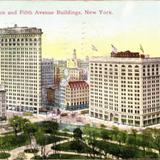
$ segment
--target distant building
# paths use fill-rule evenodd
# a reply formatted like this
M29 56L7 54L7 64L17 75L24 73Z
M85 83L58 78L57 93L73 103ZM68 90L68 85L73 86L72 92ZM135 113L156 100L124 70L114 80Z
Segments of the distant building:
M60 106L61 108L65 108L67 110L75 110L79 109L88 108L89 100L89 85L84 81L75 81L67 82L67 80L63 80L60 85Z
M79 59L77 59L76 49L74 49L73 52L72 58L67 60L67 68L78 68L79 66Z
M20 111L27 111L31 112L38 113L41 106L41 71L42 51L41 42L42 30L38 28L32 27L19 27L16 25L13 27L9 27L0 29L0 84L4 84L6 91L6 98L7 108L11 110Z
M0 85L0 120L2 120L6 119L6 91L4 87L5 86Z
M69 68L64 70L65 74L64 72L65 75L67 71L68 73L68 80L71 81L78 81L85 80L86 76L85 78L85 73L84 69L80 68Z
M47 88L47 101L48 105L51 105L55 104L55 88L54 87L51 87Z
M42 62L42 103L43 105L48 104L47 95L47 90L49 87L53 87L54 83L54 60L52 59L43 59Z
M89 60L87 56L86 60L87 61L85 61L78 59L77 58L76 50L74 48L72 58L67 60L66 66L63 69L63 78L59 78L62 77L60 73L60 69L58 68L56 68L55 81L55 83L57 86L55 90L55 105L67 109L77 109L82 107L83 106L81 103L81 107L76 104L74 107L68 106L67 108L65 101L66 92L65 94L66 86L66 85L72 83L78 84L83 81L83 83L84 83L88 84L85 82L84 81L88 79L88 72ZM86 91L82 90L83 93L86 92L85 94L88 94L87 89L88 91L88 85L86 85L87 87ZM77 91L75 93L74 91L72 96L74 97L74 93L76 97ZM86 104L85 104L84 107L88 105Z
M141 127L160 123L160 62L160 58L151 58L147 57L143 54L140 54L136 52L124 51L126 52L122 52L112 53L110 57L94 57L90 59L89 68L90 82L89 109L89 113L91 117L99 118L100 119L117 123Z
M67 66L67 61L63 60L56 60L54 61L54 65L55 69L54 67L55 73L55 83L57 81L57 77L59 82L59 78L61 81L64 77L64 70Z
M80 60L79 65L80 68L83 69L83 80L88 80L89 70L89 58L90 57L86 56L85 60Z
M76 51L74 48L72 58L67 60L67 68L64 72L65 75L67 71L68 73L69 78L70 76L69 80L71 81L75 81L78 80L76 81L87 80L88 78L88 74L89 64L89 60L87 56L86 59L86 60L77 59Z
M79 63L79 67L81 68L88 69L89 67L89 58L90 57L86 56L85 60L80 60Z
M76 49L74 49L73 52L72 58L67 60L67 68L88 68L89 66L89 58L90 57L86 56L85 60L79 59L77 57Z
M60 93L59 89L61 80L64 79L65 75L64 77L64 70L66 69L67 65L67 61L61 60L56 60L58 61L54 61L54 68L55 72L54 77L54 88L55 94L54 92L55 97L54 101L55 105L55 107L59 107L60 99Z

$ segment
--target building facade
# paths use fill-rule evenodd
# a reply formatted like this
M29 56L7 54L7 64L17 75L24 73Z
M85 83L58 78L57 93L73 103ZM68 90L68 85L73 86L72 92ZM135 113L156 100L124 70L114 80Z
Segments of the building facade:
M89 57L87 56L85 60L77 59L77 56L76 49L73 50L72 58L67 60L67 67L66 69L64 72L66 75L66 70L67 70L68 73L67 73L70 78L68 79L71 81L78 81L87 80L88 78L89 61Z
M5 120L6 118L6 91L4 87L5 86L0 85L0 120Z
M54 88L55 94L54 92L55 98L54 97L55 107L59 107L60 99L60 83L64 78L64 71L67 66L67 61L63 60L56 60L58 61L54 61L54 72L55 70L54 75Z
M4 85L7 92L6 97L7 108L11 110L22 111L28 111L38 113L41 106L41 65L42 57L41 44L41 40L42 30L37 28L31 27L33 28L25 27L18 27L16 24L14 27L4 28L0 29L0 65L1 69L0 74L0 83Z
M59 84L59 81L63 79L64 77L64 70L67 66L67 61L63 60L55 60L54 63L54 72L55 70L54 75L54 82Z
M44 105L48 104L47 92L48 88L53 87L54 83L54 60L52 59L43 59L42 62L42 75L41 73L42 77L42 104Z
M78 68L79 66L79 59L77 59L77 56L76 49L73 50L72 58L67 60L67 68Z
M138 53L127 51L125 52L112 53L111 57L94 57L90 59L89 67L90 81L89 112L90 116L108 121L112 121L116 123L142 127L154 124L160 123L160 62L160 58L150 58Z
M54 105L55 103L55 88L54 87L51 87L47 88L47 101L49 105Z
M70 68L66 69L68 70L67 73L68 71L69 81L80 81L85 80L86 76L86 73L84 69L80 68ZM66 73L66 70L64 70L65 71Z
M60 104L61 108L65 108L67 110L74 110L88 108L89 100L89 85L84 81L70 81L68 82L65 80L64 79L60 86L60 96L61 94L60 100Z

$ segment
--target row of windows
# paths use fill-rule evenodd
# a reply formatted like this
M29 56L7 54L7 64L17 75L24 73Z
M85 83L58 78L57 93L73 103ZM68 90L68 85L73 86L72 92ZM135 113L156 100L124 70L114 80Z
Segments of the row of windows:
M96 74L90 73L91 80L93 78L100 77L104 77L104 80L106 77L106 81L108 79L117 79L121 78L122 79L126 79L133 80L131 79L138 80L141 78L137 77L132 77L120 76L122 77L115 76L111 76L107 75L103 74L105 75L99 74L98 73ZM144 78L144 80L147 80L147 78ZM153 76L153 78L154 78L154 77Z
M140 67L138 65L132 66L133 65L128 65L124 66L126 65L121 65L122 68L128 67L129 68L133 68L131 67L138 68ZM115 67L116 68L120 66L116 65L110 64L105 64L102 66L109 67ZM103 63L91 63L91 66L100 66L101 68L102 64Z
M160 85L158 84L151 84L153 85L147 84L149 85L143 85L143 88L147 88L148 86L148 88L153 87L158 87Z
M121 111L122 112L126 113L127 111L127 113L140 114L140 111L138 110L133 110L129 109L127 110L122 108Z
M91 63L92 68L93 66L97 67L95 66L102 67L100 66L111 67L115 67L116 68L121 66L117 65L109 64L95 63ZM143 69L144 68L148 67L147 68L153 67L151 68L159 67L159 65L157 64L149 64L147 65L143 65ZM139 66L137 65L121 65L122 68L127 68L125 67L130 68L137 68L138 70Z
M11 43L7 44L6 42L6 44L2 43L0 43L0 46L25 46L23 45L28 46L33 46L31 45L36 46L41 44L39 43Z
M30 41L30 42L34 41L35 42L39 39L35 38L16 38L18 39L14 38L12 38L6 39L8 38L4 39L2 38L0 41L1 42L21 42L19 41L23 42L26 41L26 42ZM41 40L40 37L39 40Z
M93 98L95 99L90 98L90 103L93 105L97 106L101 104L102 106L103 102L99 99L97 99ZM131 101L125 102L127 101L121 101L121 105L126 105L127 102L127 105L140 105L139 101L135 102ZM113 107L113 104L112 102L114 101L106 101L105 104L107 104L108 106L108 104ZM118 102L116 103L114 103L114 105L117 105L118 107Z
M28 105L32 105L37 106L37 103L32 103L26 102L22 102L18 105L25 105L23 104ZM17 102L15 101L8 101L7 103L13 104L17 104Z
M144 115L146 113L150 113L154 112L159 111L159 108L155 109L155 108L151 109L147 109L143 111Z
M123 118L130 118L134 119L132 118L136 119L140 119L140 117L138 116L124 115L123 114L121 115L116 114L115 117L121 116ZM98 111L100 115L100 113L102 113L104 112L102 112L99 110L100 111L96 110L95 114L96 116L98 113L97 114L96 111L97 113ZM105 115L103 116L107 116L109 115ZM105 114L109 114L107 113L105 113ZM92 110L93 110L95 109L91 109ZM93 112L92 113L93 115ZM102 118L102 115L101 116Z
M36 51L42 50L41 49L39 45L38 47L34 48L36 47L30 47L32 48L28 47L24 48L26 47L15 47L9 48L10 47L3 48L5 47L1 48L1 51L7 52L8 53L10 51L17 52L22 51L33 51L31 50ZM28 52L30 53L32 52Z
M153 95L159 95L159 92L155 92L151 93L143 94L144 97ZM160 98L157 96L156 96L156 98Z

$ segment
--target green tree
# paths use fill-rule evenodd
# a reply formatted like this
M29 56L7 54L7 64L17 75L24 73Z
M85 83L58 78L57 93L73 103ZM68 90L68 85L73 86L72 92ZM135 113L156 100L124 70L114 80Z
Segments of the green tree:
M95 159L96 157L96 155L98 155L97 149L96 145L97 147L97 138L99 134L98 134L96 129L94 128L93 128L86 126L83 131L85 135L86 142L86 146L87 144L91 149L90 151L89 149L90 158L91 158Z
M125 143L127 138L127 133L126 135L125 131L119 131L117 135L117 140L119 143L120 146L122 144L120 143Z
M52 148L56 148L57 143L56 139L56 135L59 127L59 124L57 122L53 121L45 121L43 124L44 131L47 133L51 134L53 136L54 140L53 144L54 142L53 146L55 146ZM56 149L54 150L55 152L56 155Z
M136 143L135 138L132 134L128 134L127 137L126 141L127 145L133 149L136 149Z
M39 144L41 147L41 153L42 157L46 157L46 152L45 147L47 139L46 138L48 137L46 137L42 128L38 128L38 130L35 134L35 137L38 145Z
M100 137L104 140L109 140L110 138L108 131L106 129L102 129L100 133Z
M160 129L153 129L153 143L155 147L159 152L159 158L160 156Z
M82 135L83 133L80 128L76 128L75 130L74 128L73 135L74 139L80 141L78 140L82 140Z
M15 116L9 119L10 126L11 125L12 126L16 137L17 137L18 132L23 131L24 126L26 122L29 122L29 120L18 116Z
M30 143L31 149L33 145L32 144L33 139L34 140L36 132L37 132L37 126L34 124L30 122L26 122L28 123L25 123L23 130L24 130L24 134L28 137Z
M57 122L53 121L47 121L43 122L43 127L45 132L51 134L56 133L59 127L59 124Z
M82 140L82 135L83 133L80 128L75 128L73 131L73 136L74 140L72 142L71 140L70 147L70 148L77 151L78 153L81 152L84 146Z
M116 141L118 140L118 135L119 131L118 127L114 126L112 128L112 139Z
M150 147L150 144L153 139L152 138L151 130L150 129L147 129L143 130L141 135L140 142L140 146L142 146L144 154L144 157L146 157L146 148Z
M127 134L126 140L126 144L127 143L130 148L131 146L131 149L135 151L137 147L138 143L137 130L133 129L132 129L130 134Z
M83 148L84 150L84 146L82 142L83 141L77 140L72 141L70 142L70 146L69 146L72 150L76 150L78 153L82 152Z

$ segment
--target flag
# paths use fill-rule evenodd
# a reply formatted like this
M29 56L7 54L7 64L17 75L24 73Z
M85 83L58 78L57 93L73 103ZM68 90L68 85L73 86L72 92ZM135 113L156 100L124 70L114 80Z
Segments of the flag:
M140 45L140 49L144 54L144 50L141 44Z
M92 50L97 52L99 50L93 45L91 45L92 49Z
M111 44L112 50L113 53L117 53L118 51L116 47L115 46Z

